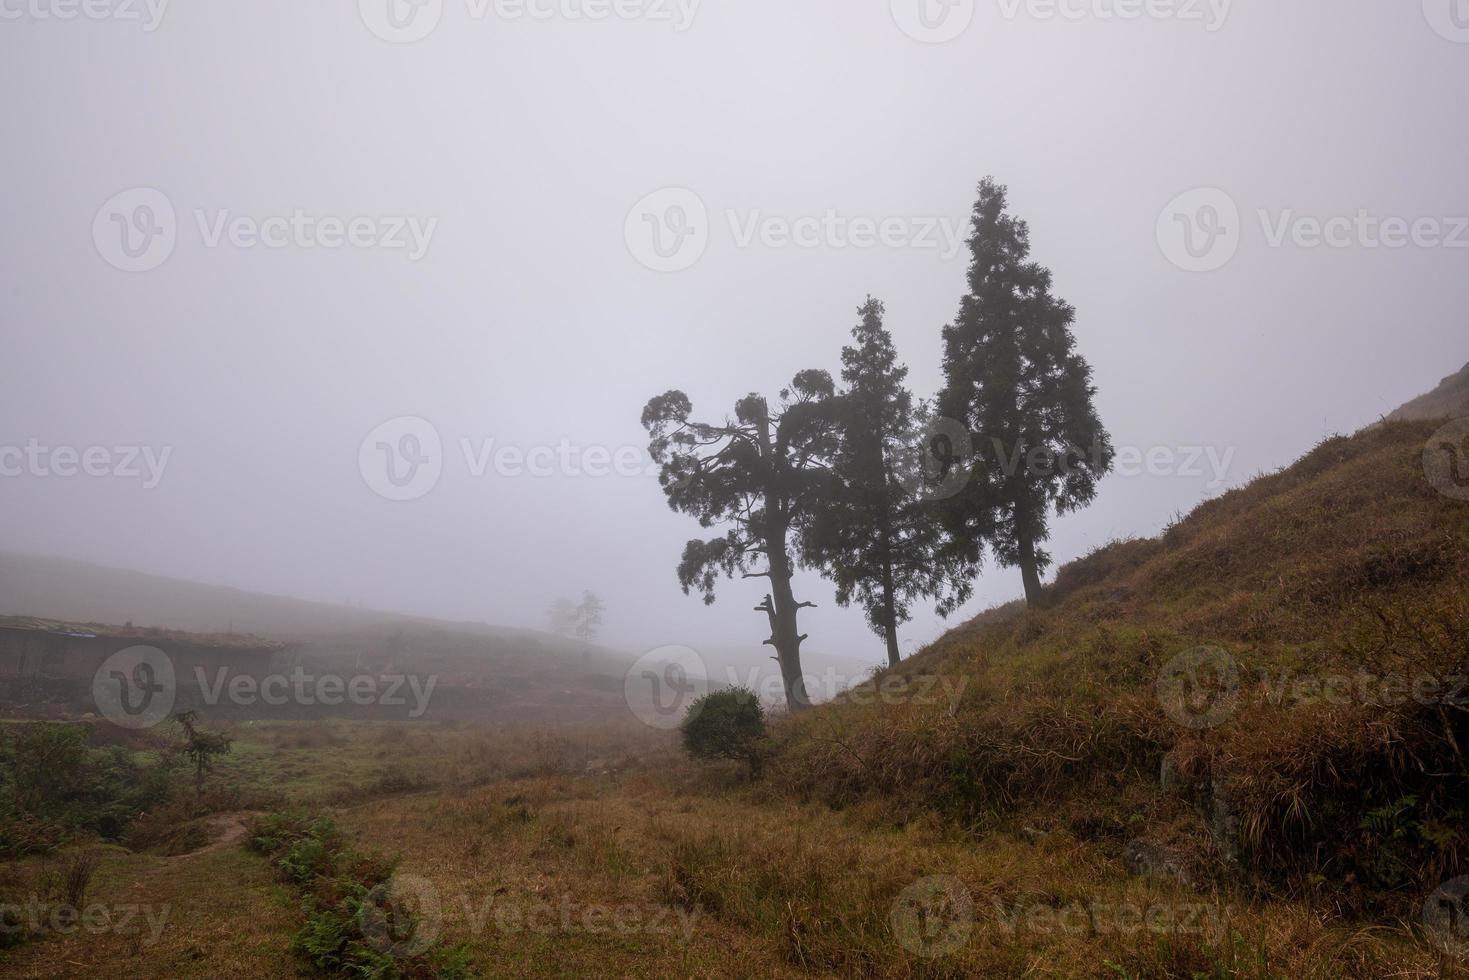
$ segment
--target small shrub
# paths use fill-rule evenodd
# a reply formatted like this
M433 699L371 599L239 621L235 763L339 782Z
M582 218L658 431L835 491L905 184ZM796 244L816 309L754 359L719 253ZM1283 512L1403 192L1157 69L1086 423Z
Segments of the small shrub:
M48 853L78 834L93 834L108 840L117 840L141 813L169 799L173 758L165 751L154 764L143 765L132 750L119 744L101 748L90 744L88 727L61 723L38 723L20 726L12 732L0 732L0 855L15 856L30 853Z
M188 710L175 715L174 720L183 730L185 741L182 751L194 763L195 771L196 792L202 794L206 775L213 769L214 757L229 754L233 739L224 733L206 731L197 727L198 715L196 711Z
M734 688L705 695L692 704L681 725L684 744L692 756L704 759L727 759L748 762L754 775L760 771L760 753L759 742L765 734L765 719L763 709L755 693L746 688Z
M60 899L67 907L80 911L85 907L90 885L100 862L99 856L93 851L80 851L71 855L64 861L59 878Z

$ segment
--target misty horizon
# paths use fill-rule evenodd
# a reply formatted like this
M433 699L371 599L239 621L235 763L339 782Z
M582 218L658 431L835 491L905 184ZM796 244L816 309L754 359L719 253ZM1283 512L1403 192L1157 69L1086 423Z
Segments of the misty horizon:
M48 88L1 108L8 131L42 140L44 155L13 140L7 157L16 187L0 252L11 381L3 395L6 448L93 449L137 448L139 476L0 478L0 547L256 591L442 618L540 629L550 601L591 588L607 600L605 643L635 652L665 645L758 648L760 582L730 582L712 608L679 594L673 566L696 526L668 509L647 466L628 476L533 475L503 475L496 451L551 452L647 459L638 413L650 396L678 387L704 415L724 414L748 391L772 395L802 368L833 370L865 297L879 296L917 396L939 389L939 328L952 320L964 285L968 212L981 176L1004 182L1060 297L1077 306L1077 347L1094 368L1098 407L1117 445L1137 452L1139 475L1109 475L1091 507L1055 520L1051 545L1059 565L1117 538L1152 535L1199 502L1288 463L1329 433L1356 430L1429 388L1468 359L1461 312L1469 296L1454 221L1469 210L1462 174L1469 141L1426 96L1464 72L1464 49L1420 10L1311 3L1280 10L1200 5L1201 18L1048 17L1028 4L981 10L944 44L889 9L704 4L669 8L669 19L541 20L448 5L425 37L408 44L356 9L166 10L158 23L20 18L4 70L17 93L48 76ZM374 430L400 417L425 421L441 441L441 471L431 491L409 501L384 499L361 472ZM1194 189L1219 189L1239 211L1237 253L1217 269L1192 272L1162 247L1169 204ZM877 661L882 647L857 610L836 608L830 584L804 572L797 580L811 649ZM670 270L640 230L646 201L704 209L694 261ZM921 604L901 633L906 650L1021 592L1017 573L988 564L968 605L947 622ZM166 257L139 272L106 241L166 207L174 213ZM197 87L176 84L205 45L219 58ZM1314 243L1307 218L1338 232L1347 219L1351 247ZM1371 244L1394 219L1411 227L1404 248ZM1412 221L1439 218L1437 242L1415 238ZM1176 454L1151 475L1148 452Z

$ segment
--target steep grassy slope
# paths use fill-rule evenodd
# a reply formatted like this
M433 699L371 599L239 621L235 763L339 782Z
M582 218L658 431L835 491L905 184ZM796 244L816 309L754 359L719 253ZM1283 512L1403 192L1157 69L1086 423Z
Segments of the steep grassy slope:
M1044 611L1000 610L961 627L842 703L784 723L771 772L785 790L841 807L883 799L899 814L931 807L979 829L1058 833L1093 844L1122 864L1163 865L1177 878L1299 898L1374 918L1417 917L1426 894L1469 867L1469 768L1463 751L1469 746L1469 504L1438 493L1424 476L1423 451L1438 422L1396 422L1326 441L1294 465L1203 505L1157 539L1118 542L1060 570ZM963 693L952 700L923 690L934 674Z
M1388 418L1395 421L1402 420L1429 419L1469 415L1469 364L1455 374L1446 378L1433 390L1409 402L1391 414Z

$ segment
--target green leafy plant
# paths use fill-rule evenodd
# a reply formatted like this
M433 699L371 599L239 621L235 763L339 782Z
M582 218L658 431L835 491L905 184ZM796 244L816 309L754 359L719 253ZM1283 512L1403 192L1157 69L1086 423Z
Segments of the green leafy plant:
M472 976L472 960L467 949L431 944L420 950L398 943L385 943L383 935L367 933L366 924L375 919L388 938L416 935L419 926L414 911L391 899L396 860L356 850L329 816L293 811L272 813L257 821L250 835L250 848L269 857L282 876L302 891L306 921L292 938L291 950L322 976L360 978L364 980L413 980L430 977L454 980Z
M176 714L173 719L183 728L185 739L183 752L195 765L196 791L202 793L205 777L212 770L215 757L231 752L232 738L222 733L205 731L197 727L198 715L196 711L189 710Z
M759 743L765 733L764 711L756 694L747 688L734 688L705 695L691 705L681 725L681 731L686 749L695 757L706 759L728 759L747 762L753 775L759 775L761 758Z

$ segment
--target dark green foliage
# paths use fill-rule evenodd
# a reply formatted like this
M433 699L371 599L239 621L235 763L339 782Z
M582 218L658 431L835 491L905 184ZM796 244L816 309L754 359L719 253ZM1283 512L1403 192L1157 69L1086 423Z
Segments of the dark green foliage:
M215 756L228 754L231 749L232 740L229 736L219 733L205 731L196 727L198 716L196 711L188 710L175 715L174 720L183 728L185 743L182 752L195 764L196 791L202 792L205 777L212 769Z
M835 581L839 605L859 604L875 632L885 639L891 666L899 662L897 627L908 620L911 601L922 596L937 599L944 612L961 605L970 596L978 562L960 549L946 548L936 503L927 499L923 465L925 414L906 387L907 367L899 364L893 341L883 322L884 304L870 297L858 312L861 320L853 331L853 344L842 350L844 390L839 400L838 446L832 460L833 488L803 536L803 562Z
M706 759L726 759L748 762L753 772L759 772L759 741L765 734L765 721L763 709L755 692L744 688L733 688L704 695L691 705L680 727L685 747L694 757Z
M740 575L769 578L772 592L757 610L768 614L789 706L793 709L809 707L800 668L801 636L796 625L799 608L790 587L794 566L790 548L791 536L800 534L830 494L832 480L827 466L836 448L834 383L827 371L807 370L796 375L790 387L781 391L778 411L771 411L765 397L752 393L735 404L735 418L716 423L693 421L691 403L685 393L673 390L650 400L640 418L650 436L650 455L661 467L660 482L672 509L695 517L703 528L727 527L723 537L688 542L677 573L685 593L700 591L706 603L713 603L718 578Z
M393 873L397 861L355 850L331 818L299 812L277 812L260 819L251 831L250 847L269 857L284 878L303 891L306 922L292 939L292 950L309 963L319 975L383 980L433 978L449 980L472 976L470 956L464 949L442 947L430 941L414 942L421 925L416 914L393 894Z
M962 461L971 472L969 484L945 508L954 546L973 558L987 540L1002 567L1021 567L1029 603L1040 601L1040 575L1052 561L1040 545L1048 539L1050 507L1061 513L1087 505L1095 495L1097 481L1112 467L1112 444L1094 409L1090 367L1076 351L1072 327L1076 310L1051 294L1052 274L1029 258L1028 225L1006 212L1006 188L988 177L981 182L974 210L968 287L956 319L943 330L945 383L937 410L970 431L972 444Z
M78 834L92 834L115 841L140 813L165 801L170 795L171 760L167 755L147 765L122 746L96 747L89 744L86 726L56 723L38 723L17 726L0 734L0 854L46 853Z

